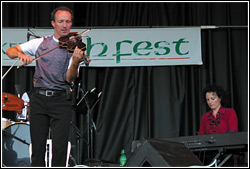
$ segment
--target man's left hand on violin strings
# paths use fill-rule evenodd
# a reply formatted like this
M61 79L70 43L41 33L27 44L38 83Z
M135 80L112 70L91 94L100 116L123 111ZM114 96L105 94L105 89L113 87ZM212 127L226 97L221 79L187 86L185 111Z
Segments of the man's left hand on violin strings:
M83 51L76 46L74 50L73 57L73 61L74 63L78 63L78 64L83 61L85 60L85 55Z

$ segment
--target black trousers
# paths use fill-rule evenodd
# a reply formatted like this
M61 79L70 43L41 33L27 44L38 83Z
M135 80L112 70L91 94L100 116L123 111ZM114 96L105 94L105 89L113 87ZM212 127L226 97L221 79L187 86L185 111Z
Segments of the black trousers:
M34 93L33 93L30 100L30 129L32 148L31 166L45 166L45 161L46 143L48 136L49 132L49 128L51 129L52 147L52 166L59 166L64 167L66 166L67 150L68 143L69 137L70 124L72 117L72 112L71 101L66 100L66 94L61 94L63 95L52 97L54 96L46 96Z

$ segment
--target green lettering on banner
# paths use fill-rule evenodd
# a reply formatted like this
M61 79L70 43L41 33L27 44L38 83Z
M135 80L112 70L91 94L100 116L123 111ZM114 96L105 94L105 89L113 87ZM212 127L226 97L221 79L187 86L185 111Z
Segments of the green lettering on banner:
M113 54L113 56L116 56L116 63L120 63L121 62L121 58L119 57L124 56L131 56L132 54L131 53L123 54L120 53L121 49L121 44L123 43L127 43L131 44L133 42L130 40L124 40L120 42L117 42L116 45L116 54Z
M160 42L156 42L154 46L155 46L156 49L163 49L166 51L163 53L159 53L158 51L154 51L155 55L166 55L170 53L170 48L165 46L160 46L160 44L163 44L170 45L170 43L166 41L158 41Z
M87 38L87 53L86 51L87 56L90 56L90 52L93 47L97 45L101 45L102 46L102 50L99 54L95 55L92 56L98 56L102 57L106 56L105 52L106 53L108 48L106 44L104 43L97 43L91 44L91 38Z
M84 43L86 43L86 55L92 59L93 61L91 65L96 66L103 66L107 65L116 66L127 66L162 65L197 64L202 64L200 50L201 49L200 42L200 29L192 28L192 30L183 28L184 29L173 29L169 28L159 29L151 28L153 29L145 29L143 28L137 32L138 29L103 29L93 29L88 36L83 36ZM26 39L22 36L15 38L11 38L16 35L24 35L27 33L25 29L3 29L3 37L4 41L2 43L2 59L3 65L8 65L10 64L8 56L6 54L6 50L11 47L21 44ZM36 33L43 37L46 32L50 34L51 30L43 29L34 29ZM75 32L79 32L80 30L74 28Z
M8 48L8 44L7 46L8 43L3 43L2 48L3 55L4 54L6 54L5 50L4 52L4 47L7 47L6 50L9 48L10 47L18 45L18 43L9 43L9 46ZM20 42L19 44L21 44Z
M15 46L18 44L16 43L10 43L10 47Z
M6 53L3 49L4 46L8 44L6 43L5 42L2 46L2 50L3 54L7 54Z
M139 56L146 55L148 55L152 52L150 52L143 54L139 53L139 50L151 50L152 49L151 45L152 45L150 42L146 41L140 41L142 42L138 42L137 45L136 43L133 49L133 52ZM141 48L138 47L142 44L146 44L146 46Z
M189 43L189 41L184 41L185 38L181 38L183 39L179 39L178 41L174 41L173 43L176 43L176 48L175 49L177 54L180 55L185 55L189 53L189 51L185 53L181 53L180 51L180 47L182 43Z

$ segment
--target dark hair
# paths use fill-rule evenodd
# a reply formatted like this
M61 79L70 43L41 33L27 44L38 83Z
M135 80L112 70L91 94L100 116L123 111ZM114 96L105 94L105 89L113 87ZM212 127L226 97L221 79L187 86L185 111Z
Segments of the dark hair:
M218 85L212 84L208 85L207 85L205 89L203 91L203 97L205 102L207 102L206 97L206 93L211 92L217 93L216 94L221 100L221 105L224 106L228 105L229 101L228 98L229 100L227 92L224 89L224 88Z
M67 7L63 6L62 6L60 7L59 7L55 9L51 12L51 20L54 21L55 21L55 15L58 10L65 11L66 11L70 12L72 16L72 21L74 17L73 15L73 11Z

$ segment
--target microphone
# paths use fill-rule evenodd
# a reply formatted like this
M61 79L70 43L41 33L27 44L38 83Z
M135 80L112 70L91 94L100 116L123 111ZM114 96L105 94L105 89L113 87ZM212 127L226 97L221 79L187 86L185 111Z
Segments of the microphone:
M81 83L79 81L77 91L77 95L76 99L79 99L79 96Z
M94 92L96 90L95 86L91 91L90 93Z
M15 88L17 92L18 97L20 98L21 89L21 85L19 84L15 84Z
M27 41L31 40L30 39L31 34L28 32L27 35Z
M98 95L98 98L101 96L102 92L101 91Z

